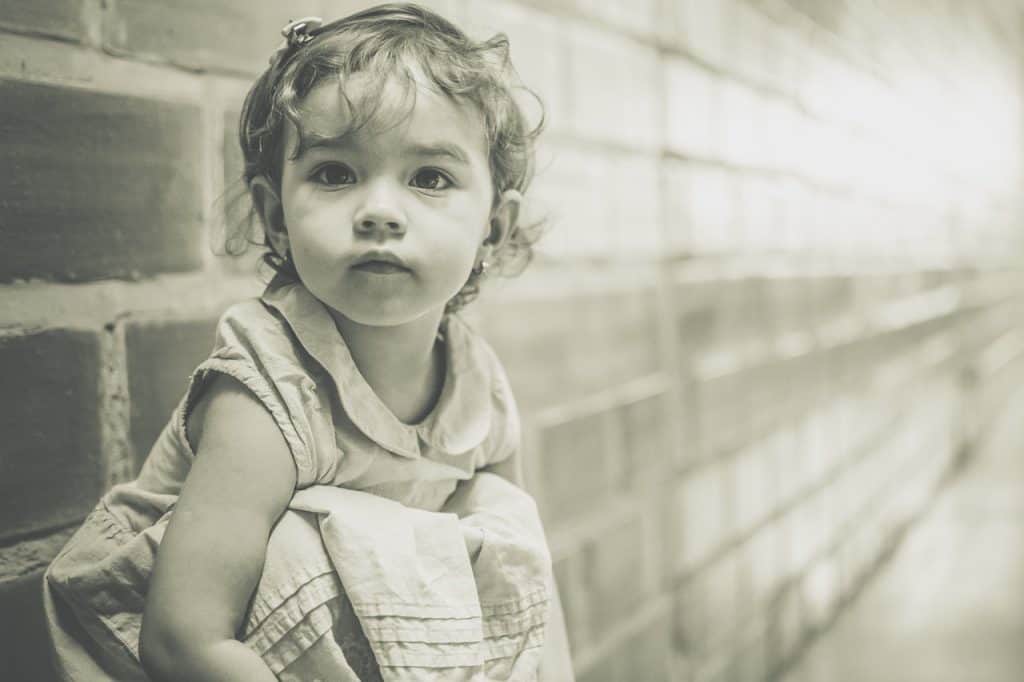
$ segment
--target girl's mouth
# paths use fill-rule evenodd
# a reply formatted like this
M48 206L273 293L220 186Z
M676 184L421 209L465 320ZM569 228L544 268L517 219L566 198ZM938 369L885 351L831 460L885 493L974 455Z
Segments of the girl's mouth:
M353 269L365 272L380 274L396 274L408 272L408 269L394 263L379 261L367 261L353 266Z

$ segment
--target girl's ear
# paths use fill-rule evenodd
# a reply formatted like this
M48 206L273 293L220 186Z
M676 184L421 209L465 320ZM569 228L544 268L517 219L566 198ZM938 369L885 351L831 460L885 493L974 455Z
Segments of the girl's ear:
M250 181L250 190L254 206L263 224L267 240L278 256L284 258L289 249L288 235L284 221L283 208L280 198L271 183L263 176L257 176Z
M490 229L484 242L484 246L489 246L492 251L497 251L504 245L517 223L522 197L520 192L512 188L503 192L492 209L489 224Z

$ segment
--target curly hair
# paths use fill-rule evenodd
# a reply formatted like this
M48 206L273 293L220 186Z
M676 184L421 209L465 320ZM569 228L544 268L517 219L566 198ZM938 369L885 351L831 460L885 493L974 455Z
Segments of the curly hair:
M495 202L505 190L514 189L524 194L533 176L534 144L544 126L543 106L538 95L521 84L510 62L508 37L500 33L485 41L475 41L442 16L414 4L382 4L312 30L303 45L281 48L248 92L240 116L238 136L244 162L242 200L249 194L253 179L262 176L280 192L287 122L292 123L300 133L295 157L302 153L301 101L324 79L367 73L378 83L397 75L416 99L414 67L444 94L456 101L472 103L483 118ZM299 280L290 254L278 254L272 247L253 207L225 236L225 251L240 256L250 244L267 248L261 259L282 278ZM493 252L490 271L505 275L519 274L533 258L533 244L539 237L543 226L540 222L528 225L514 224L501 248ZM359 93L358 102L339 89L352 117L347 126L352 131L373 121L381 109L381 93ZM445 306L446 315L460 309L477 296L484 275L475 268L461 289ZM540 104L539 122L532 128L514 95L518 89L529 94Z

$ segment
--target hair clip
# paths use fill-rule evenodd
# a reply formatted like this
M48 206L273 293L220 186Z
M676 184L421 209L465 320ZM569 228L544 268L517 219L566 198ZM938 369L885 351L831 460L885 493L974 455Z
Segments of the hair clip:
M311 40L315 36L309 31L314 31L323 26L323 20L319 17L312 16L290 21L282 28L281 32L286 40L286 44L290 47L297 47Z
M489 265L489 263L485 260L481 260L480 262L476 263L473 267L471 271L473 275L477 276L481 276L485 274Z
M312 16L290 21L280 30L284 39L270 59L271 64L290 51L312 40L316 36L315 31L323 26L323 20L319 17Z

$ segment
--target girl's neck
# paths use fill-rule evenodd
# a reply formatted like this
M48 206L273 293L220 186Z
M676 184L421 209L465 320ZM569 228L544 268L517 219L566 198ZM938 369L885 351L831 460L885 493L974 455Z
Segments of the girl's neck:
M400 421L409 424L416 424L429 414L439 397L443 386L445 374L445 355L442 345L435 342L442 313L428 314L408 323L386 327L362 325L331 310L335 324L345 341L355 364L369 385Z

